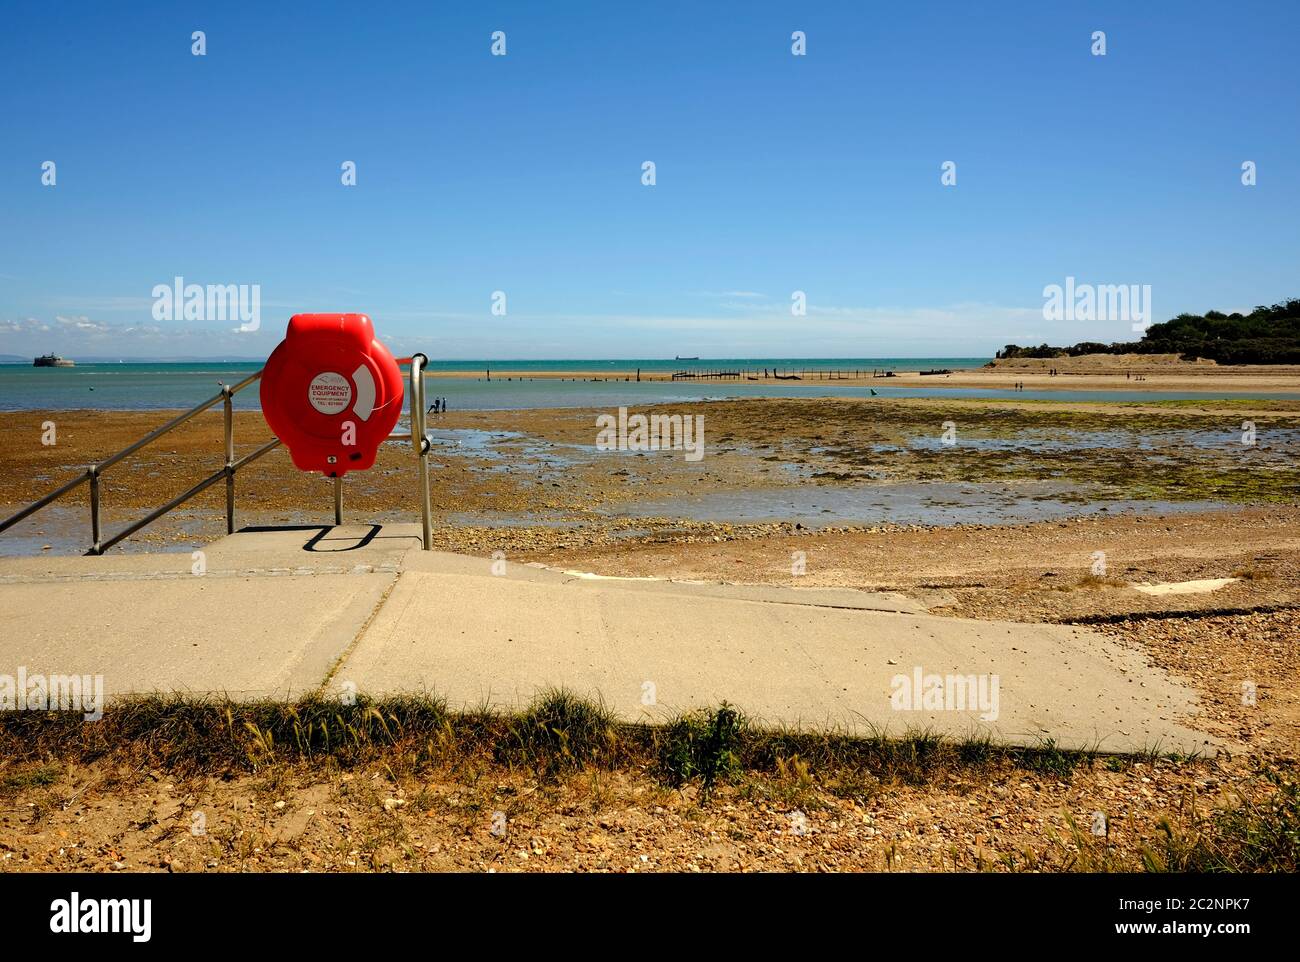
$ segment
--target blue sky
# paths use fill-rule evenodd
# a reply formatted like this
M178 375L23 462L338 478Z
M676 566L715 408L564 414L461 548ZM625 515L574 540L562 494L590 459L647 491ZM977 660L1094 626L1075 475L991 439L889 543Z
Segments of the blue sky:
M0 354L264 356L295 311L366 311L388 342L449 358L989 355L1002 344L1130 339L1128 323L1043 320L1043 286L1055 283L1150 284L1156 321L1186 310L1239 309L1300 294L1300 77L1294 59L1300 3L799 3L5 4L0 25ZM180 275L189 283L260 285L262 329L241 334L222 321L155 321L152 289ZM1257 163L1258 185L1241 185L1242 161ZM1091 55L1092 31L1106 31L1107 56ZM807 316L791 316L794 290L807 292ZM957 163L957 186L940 184L941 163ZM191 55L192 31L206 32L207 56ZM792 31L806 32L807 56L791 55ZM506 32L507 56L490 55L494 30ZM356 162L357 186L341 185L341 163ZM45 160L56 161L57 185L40 183ZM493 291L506 292L506 316L491 314ZM656 163L656 185L641 184L645 160Z

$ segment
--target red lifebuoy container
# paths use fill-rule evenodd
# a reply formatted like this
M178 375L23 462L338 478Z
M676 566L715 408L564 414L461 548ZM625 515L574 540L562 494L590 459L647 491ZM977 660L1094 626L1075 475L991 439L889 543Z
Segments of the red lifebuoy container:
M261 408L272 432L288 447L294 464L301 470L320 471L333 478L351 471L371 468L379 446L388 436L399 419L403 397L402 375L390 351L375 338L371 320L366 314L298 314L290 319L285 338L267 360L260 383Z

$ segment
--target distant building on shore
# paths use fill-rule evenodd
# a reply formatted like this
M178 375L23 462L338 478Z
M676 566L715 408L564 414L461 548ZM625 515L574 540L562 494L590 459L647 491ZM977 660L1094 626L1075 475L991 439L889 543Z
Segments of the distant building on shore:
M48 354L34 358L33 366L38 367L75 367L75 362L54 354Z

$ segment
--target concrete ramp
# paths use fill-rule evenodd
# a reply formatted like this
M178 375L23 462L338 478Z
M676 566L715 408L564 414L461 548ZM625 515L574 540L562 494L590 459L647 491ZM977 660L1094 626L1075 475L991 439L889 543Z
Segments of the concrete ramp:
M984 733L1002 742L1033 745L1050 736L1061 746L1123 751L1161 746L1184 751L1207 751L1212 741L1180 721L1197 711L1193 693L1096 632L1071 627L965 620L763 600L728 599L672 590L640 590L616 582L547 584L512 578L406 570L361 640L330 682L368 692L436 692L458 708L518 709L547 686L563 686L597 699L623 719L657 721L685 708L715 706L726 700L764 723L865 734L927 729L954 737ZM897 697L913 686L919 670L921 681L916 698Z
M566 586L594 592L611 589L672 595L678 598L710 598L726 600L742 600L890 612L923 613L927 610L923 604L896 592L869 591L845 588L794 587L640 578L606 577L578 571L557 569L534 563L505 562L504 566L492 558L417 551L405 556L402 569L408 572L445 574L456 573L474 577L492 575L513 581Z
M285 697L352 687L370 695L434 692L458 708L518 709L547 687L563 686L597 699L623 719L659 721L680 710L729 702L765 724L866 734L926 730L954 737L985 733L1002 742L1033 744L1050 737L1063 747L1208 751L1217 743L1191 726L1198 706L1191 690L1099 633L1081 628L940 618L901 594L598 578L531 565L419 550L414 525L347 526L246 530L203 549L204 574L195 575L192 553L74 558L0 559L0 673L103 674L108 696L140 691Z
M0 674L51 674L103 675L105 696L152 692L227 695L237 698L273 697L296 698L313 692L352 643L396 579L396 574L289 576L192 576L96 579L88 578L0 585ZM90 566L104 559L86 559Z

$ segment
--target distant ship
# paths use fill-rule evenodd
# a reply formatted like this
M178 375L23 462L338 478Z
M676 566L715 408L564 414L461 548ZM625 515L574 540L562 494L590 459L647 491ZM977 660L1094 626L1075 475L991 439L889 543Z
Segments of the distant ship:
M697 356L693 357L689 357L677 356L675 359L678 361L697 361L701 359Z
M75 362L54 354L48 354L34 358L34 367L75 367Z

